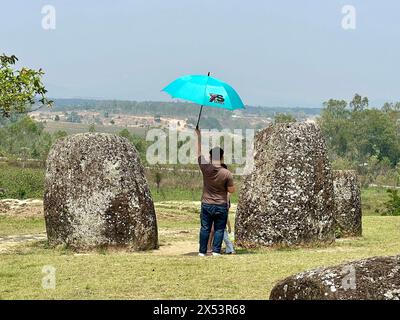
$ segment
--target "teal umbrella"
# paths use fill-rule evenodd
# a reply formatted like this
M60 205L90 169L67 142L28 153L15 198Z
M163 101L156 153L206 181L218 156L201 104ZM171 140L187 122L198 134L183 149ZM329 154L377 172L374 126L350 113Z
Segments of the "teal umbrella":
M166 92L174 98L178 98L193 102L201 105L196 128L198 128L203 106L207 106L232 110L239 109L243 109L244 105L238 93L228 84L218 79L211 77L209 72L208 75L189 75L181 77L175 80L163 89L162 91Z

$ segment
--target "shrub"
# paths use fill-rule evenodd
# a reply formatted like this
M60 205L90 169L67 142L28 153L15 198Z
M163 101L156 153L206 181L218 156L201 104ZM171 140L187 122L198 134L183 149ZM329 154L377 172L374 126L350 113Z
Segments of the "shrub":
M385 204L387 211L386 209L385 215L393 215L397 216L400 215L400 196L398 192L399 190L392 189L388 189L387 191L389 194L390 198Z
M44 169L34 168L24 168L16 167L9 165L0 165L0 189L4 189L4 192L0 193L0 198L13 198L17 199L36 198L42 198L44 190Z

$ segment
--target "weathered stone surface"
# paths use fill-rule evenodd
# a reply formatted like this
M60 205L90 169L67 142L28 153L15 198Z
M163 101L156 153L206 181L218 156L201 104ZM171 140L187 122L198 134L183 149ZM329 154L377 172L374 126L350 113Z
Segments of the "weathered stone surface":
M304 272L287 278L279 282L273 289L270 295L271 300L400 300L400 256L393 257L378 257L356 261L328 268L318 269Z
M330 166L327 158L326 147L319 128L314 123L291 123L273 125L259 132L255 139L255 148L254 169L243 181L236 215L235 236L237 245L245 247L283 245L289 246L320 242L334 242L333 199L333 186Z
M115 135L99 133L76 134L59 141L52 148L48 156L45 183L44 208L47 233L51 245L66 244L78 248L89 248L101 246L119 246L128 247L134 250L156 249L158 245L157 225L154 205L138 155L134 147L124 138Z
M362 236L362 220L361 197L361 193L356 172L351 170L339 171L341 170L334 170L333 173L334 197L334 216L337 232L340 237Z

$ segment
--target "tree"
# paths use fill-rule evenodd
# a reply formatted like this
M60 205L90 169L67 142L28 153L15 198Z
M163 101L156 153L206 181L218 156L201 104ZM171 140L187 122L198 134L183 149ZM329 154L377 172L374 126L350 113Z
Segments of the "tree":
M43 106L47 106L51 107L53 102L46 97L47 91L42 83L41 79L44 74L43 69L36 70L24 67L19 70L14 70L14 66L19 59L15 56L7 56L3 54L0 57L0 114L4 117L8 117L13 113L26 113L32 104L33 105L38 101Z
M296 122L296 118L291 114L281 113L279 113L275 116L274 121L276 123L289 123Z
M330 100L324 103L324 108L321 113L321 117L317 120L326 139L330 156L334 160L340 158L354 164L358 171L362 170L360 166L366 163L370 164L370 160L374 159L376 166L368 165L368 172L361 172L361 173L375 176L379 175L383 176L394 168L400 159L400 128L396 111L389 111L393 109L393 104L387 103L382 110L376 109L367 109L368 102L368 98L363 98L356 94L350 105L353 107L348 110L346 101L340 100ZM381 170L376 170L378 166L384 168Z
M76 123L80 123L82 122L81 117L77 112L74 111L72 112L71 113L67 115L66 121L69 122Z
M54 121L60 121L60 119L59 115L56 115L54 119Z
M353 112L351 119L351 131L348 140L353 147L353 156L360 161L362 161L371 156L377 156L380 162L385 158L389 159L394 167L400 159L400 141L395 121L391 118L389 114L376 109L366 110L360 112Z
M398 190L392 189L388 189L387 191L390 198L385 204L387 210L386 210L385 214L388 215L400 215L400 196L398 192Z
M387 102L383 105L382 110L382 111L386 112L390 112L393 111L393 103L389 103Z
M367 97L363 97L356 93L353 99L350 103L351 108L352 106L353 111L361 111L368 107L369 103L369 101Z
M44 131L44 127L42 123L38 123L27 116L24 116L23 118L0 129L0 149L8 156L32 158L45 160L52 143L52 138L50 134Z
M60 139L64 139L68 135L66 131L62 130L60 130L56 131L53 135L53 136L55 140Z
M348 152L349 147L348 143L351 129L349 120L351 115L349 110L347 108L348 105L346 101L342 100L337 100L331 99L328 101L323 103L324 108L321 113L321 117L317 121L319 124L325 137L331 154L338 155L342 157Z
M141 160L144 161L146 160L145 154L146 150L146 142L144 139L137 136L131 134L128 129L125 128L118 133L118 135L127 139L133 144L138 152L139 152Z
M93 122L92 125L91 123L88 130L91 134L92 133L96 132L95 125Z

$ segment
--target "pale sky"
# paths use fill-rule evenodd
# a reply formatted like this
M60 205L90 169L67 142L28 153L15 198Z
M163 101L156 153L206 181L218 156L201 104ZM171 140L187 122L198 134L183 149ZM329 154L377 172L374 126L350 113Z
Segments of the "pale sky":
M369 97L373 104L380 106L384 101L400 101L400 0L328 0L248 0L145 0L141 1L61 0L15 0L2 2L0 8L0 53L15 54L24 65L46 70L45 82L52 98L73 97L169 101L170 97L159 91L177 76L189 74L206 74L209 70L214 76L232 84L247 105L319 107L324 100L331 98L349 99L356 92ZM356 10L356 30L344 30L341 25L343 5L353 5ZM53 5L56 11L56 30L43 30L41 9L45 5Z

